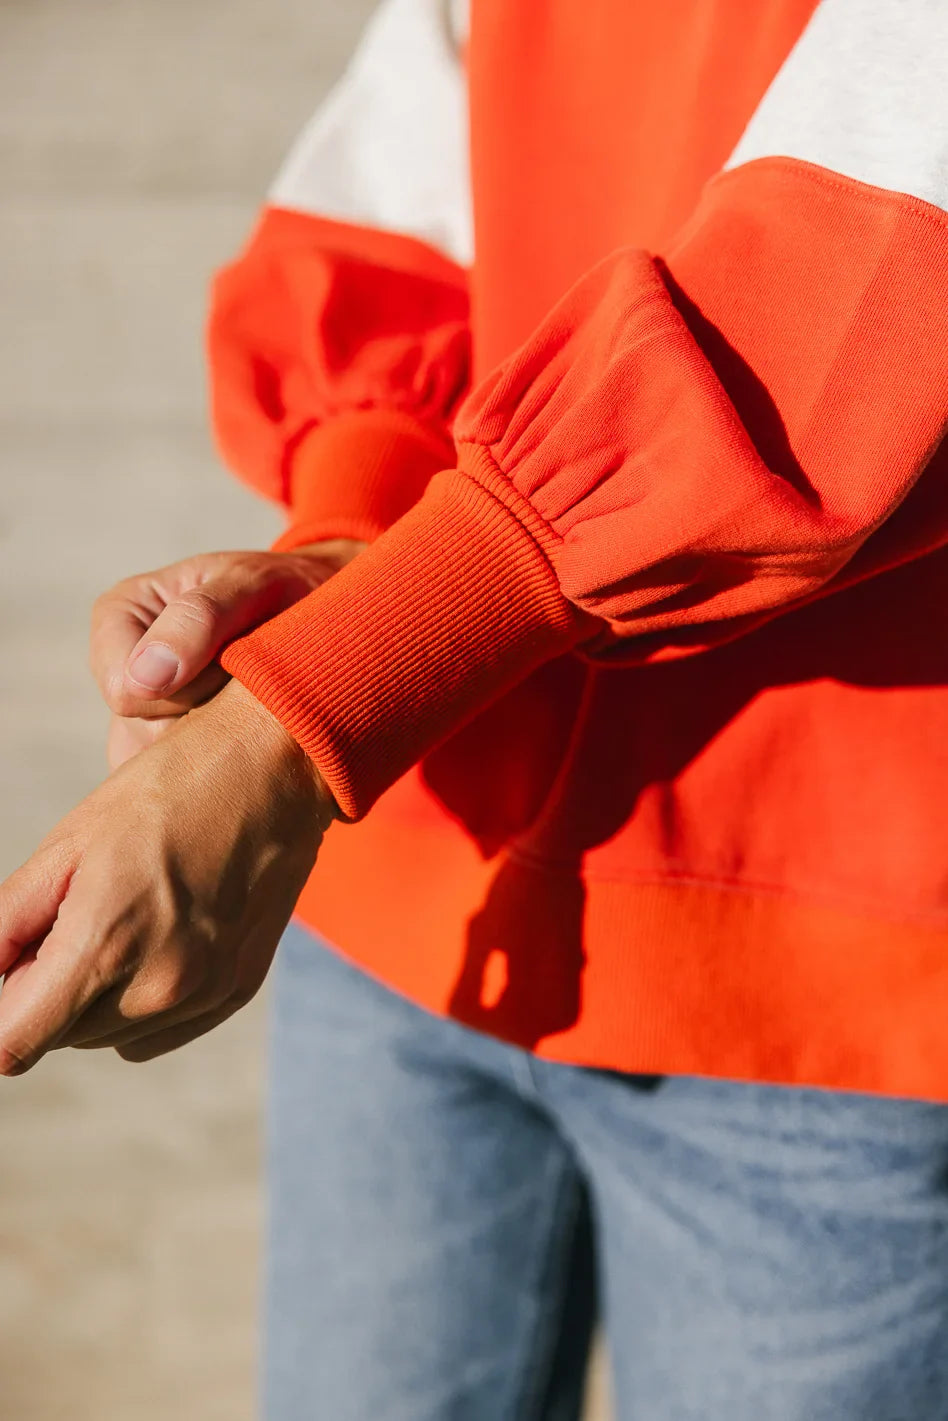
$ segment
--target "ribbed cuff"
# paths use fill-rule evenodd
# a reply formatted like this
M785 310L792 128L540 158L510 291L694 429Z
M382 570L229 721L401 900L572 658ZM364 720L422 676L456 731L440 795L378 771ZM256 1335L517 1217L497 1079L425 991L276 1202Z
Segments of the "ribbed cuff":
M539 665L572 647L589 628L590 620L565 600L542 544L545 533L528 507L511 508L517 497L494 469L485 450L473 451L473 477L453 470L436 476L418 505L347 567L303 601L227 647L221 663L279 719L318 765L346 817L362 817L378 796L432 748Z
M293 453L290 475L291 525L273 546L276 551L288 551L309 543L338 538L372 542L417 502L434 473L454 465L456 454L447 436L426 426L408 414L384 410L359 410L337 416L310 430Z

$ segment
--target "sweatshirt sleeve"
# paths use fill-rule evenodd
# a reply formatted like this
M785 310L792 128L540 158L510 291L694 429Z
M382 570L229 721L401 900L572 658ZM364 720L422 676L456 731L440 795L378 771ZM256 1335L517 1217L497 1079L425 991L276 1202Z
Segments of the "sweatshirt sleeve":
M456 422L458 466L435 477L420 502L354 564L320 591L227 649L223 663L282 720L323 769L345 813L357 817L413 762L545 659L574 647L603 660L645 662L712 648L793 607L948 542L948 503L938 451L948 422L948 311L943 288L948 252L944 111L937 83L923 94L932 19L946 40L944 12L925 0L910 21L903 6L890 6L899 32L876 34L882 77L892 86L894 53L906 67L903 87L885 97L879 76L840 62L866 34L851 0L830 0L810 28L748 130L732 164L709 184L688 224L662 254L622 249L585 275L523 346L471 394ZM838 112L801 138L797 115L812 112L805 93L823 94L824 71L846 74ZM888 148L866 140L866 124L889 101Z
M217 441L227 465L257 491L288 506L291 523L278 548L340 535L370 541L417 501L432 473L454 462L452 422L469 383L468 267L471 244L467 173L465 78L457 51L444 27L439 0L386 0L373 19L345 75L297 140L274 183L267 204L244 252L214 281L208 330L212 415Z

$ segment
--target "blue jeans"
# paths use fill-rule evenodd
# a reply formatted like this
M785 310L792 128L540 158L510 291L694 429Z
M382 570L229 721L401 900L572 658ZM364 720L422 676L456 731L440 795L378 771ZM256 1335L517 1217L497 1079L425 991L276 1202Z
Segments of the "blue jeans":
M419 1010L352 968L300 928L291 928L277 958L269 1141L271 1181L265 1405L267 1421L577 1421L583 1370L594 1319L605 1327L620 1421L944 1421L948 1416L948 1109L923 1103L685 1078L640 1078L549 1063Z

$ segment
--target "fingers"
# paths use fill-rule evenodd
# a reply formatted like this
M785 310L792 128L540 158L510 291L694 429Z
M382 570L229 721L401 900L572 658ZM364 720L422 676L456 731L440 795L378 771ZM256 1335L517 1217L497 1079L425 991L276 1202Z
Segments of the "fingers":
M125 910L115 918L116 930L103 936L89 928L88 903L76 909L76 900L69 900L40 947L24 953L7 977L0 999L0 1075L20 1075L31 1068L49 1051L61 1046L134 1038L155 1026L180 1022L211 1008L196 995L202 985L200 971L182 950L166 952L161 962L141 964L127 932L134 914ZM74 891L79 892L79 879L74 879Z
M162 962L138 967L130 978L120 980L99 995L57 1040L57 1047L90 1047L122 1044L159 1029L184 1022L222 1006L220 999L210 1000L204 990L206 983L197 962L185 950L165 951Z
M8 970L3 980L2 992L16 994L20 989L18 984L35 962L38 954L38 944L24 950L13 965Z
M150 1008L143 1009L141 1000L136 1004L127 988L115 988L99 997L80 1018L57 1040L57 1049L72 1048L86 1050L113 1048L129 1060L146 1060L174 1049L204 1034L228 1019L249 1002L256 993L252 990L235 990L225 1001L203 1006L193 1000L156 1013ZM136 1054L124 1054L134 1046Z
M143 1063L177 1050L211 1031L228 1019L237 1008L232 1007L207 1013L192 1020L140 1037L127 1044L120 1044L115 1047L120 1057L131 1063Z
M52 928L69 885L73 867L66 845L51 843L41 849L25 864L0 885L0 976L6 975L26 950L43 939Z
M153 653L149 660L158 662L158 671L149 671L147 662L141 669L143 680L139 685L126 675L128 664L142 639L162 614L177 603L183 603L184 613L203 585L219 577L225 569L259 564L261 556L222 553L201 555L155 571L124 580L97 599L93 609L90 639L90 665L105 700L115 713L125 716L178 715L213 696L226 679L220 668L208 664L202 680L194 686L194 675L174 674L173 664L161 669L161 652ZM169 687L164 697L160 687Z
M184 591L162 611L132 651L124 673L134 692L168 697L193 682L230 640L281 610L288 603L288 590L281 563L248 560L246 564Z
M126 663L133 649L165 605L164 599L157 594L148 576L121 583L96 600L92 614L89 655L90 667L106 702L111 706L113 697L120 693Z
M215 695L227 679L214 660L229 640L271 618L322 583L357 553L362 545L341 541L287 554L240 552L205 554L123 582L98 599L94 609L90 649L91 666L109 708L122 717L164 717L181 714Z
M172 1012L118 1031L88 1039L72 1040L64 1038L57 1044L61 1047L71 1046L81 1050L115 1049L128 1061L145 1061L187 1044L230 1018L243 1005L241 1001L235 1000L211 1010L196 1012L187 1017L181 1017ZM81 1031L82 1022L77 1024L77 1031Z
M166 696L130 680L126 674L129 661L142 639L172 602L202 575L202 566L193 567L186 563L173 568L127 580L98 599L93 610L90 638L90 666L106 703L115 714L128 718L180 715L215 695L228 678L217 665L208 665L194 678L177 677L174 687Z
M133 684L123 671L121 679L106 698L108 706L115 714L132 719L163 719L178 718L197 706L204 704L219 692L230 678L216 662L212 662L189 683L182 684L179 690L167 696L151 693Z
M81 833L59 830L0 889L0 959L7 974L0 997L0 1076L20 1075L31 1068L114 981L115 953L102 950L87 914L76 910L89 867L84 858Z
M200 954L191 954L182 943L174 950L167 944L160 958L142 963L120 927L114 940L79 927L85 911L72 912L67 926L62 915L39 948L22 956L7 978L0 1000L0 1075L19 1075L32 1068L48 1051L69 1046L88 1047L130 1043L161 1030L187 1025L195 1018L212 1012L222 1021L249 998L235 989L226 1003L215 997L212 983L208 991Z
M95 998L102 985L84 966L79 964L55 927L33 956L9 974L0 997L0 1076L18 1076L31 1069L56 1043Z
M279 562L258 560L235 565L229 573L182 590L160 612L129 648L119 671L116 655L128 644L129 617L117 613L110 629L102 628L99 655L108 658L106 699L115 713L126 716L179 714L216 694L227 678L214 660L223 647L234 638L284 609L298 593L298 583Z

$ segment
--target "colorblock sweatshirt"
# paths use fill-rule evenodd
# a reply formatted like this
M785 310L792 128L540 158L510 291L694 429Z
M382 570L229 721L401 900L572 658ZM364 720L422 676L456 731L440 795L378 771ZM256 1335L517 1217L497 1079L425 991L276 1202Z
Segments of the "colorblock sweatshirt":
M247 249L216 280L209 333L214 417L222 453L237 473L289 509L283 548L344 535L370 546L322 589L229 646L222 661L286 726L322 770L348 822L333 827L298 910L304 920L367 970L423 1005L554 1059L644 1073L694 1073L948 1099L948 99L948 7L940 0L543 0L473 0L470 20L437 0L385 0L342 82L290 153Z

